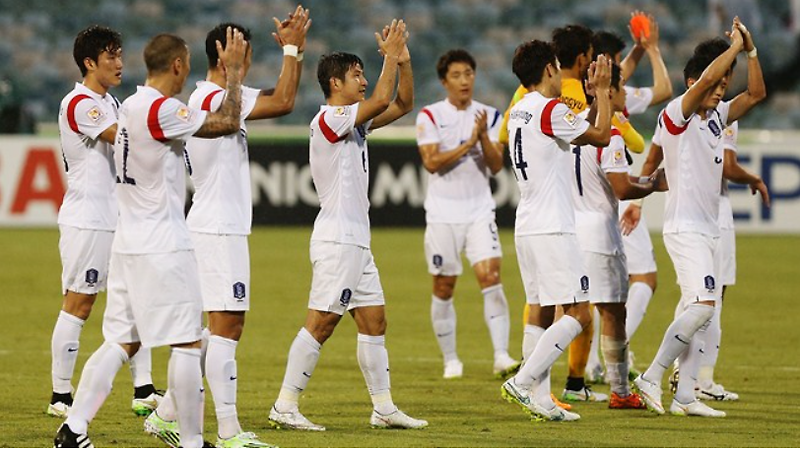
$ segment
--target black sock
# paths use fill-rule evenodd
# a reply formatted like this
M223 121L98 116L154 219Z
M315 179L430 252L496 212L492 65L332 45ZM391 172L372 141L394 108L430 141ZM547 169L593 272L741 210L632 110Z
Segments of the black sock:
M585 386L584 377L567 377L566 390L578 391L582 390Z
M57 393L53 392L51 398L50 404L54 404L60 402L72 407L73 399L71 393Z
M146 398L152 394L156 392L155 388L153 384L147 384L139 387L135 387L134 398L138 399L142 399Z

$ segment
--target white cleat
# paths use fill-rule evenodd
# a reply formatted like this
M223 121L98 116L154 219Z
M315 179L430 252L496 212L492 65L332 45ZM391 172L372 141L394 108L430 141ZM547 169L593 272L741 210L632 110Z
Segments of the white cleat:
M297 410L283 413L277 411L274 404L270 411L268 419L270 426L277 429L287 429L309 431L325 431L326 427L315 424L310 421Z
M372 428L389 429L422 429L428 426L428 421L413 418L398 409L391 414L385 415L381 414L373 410L370 420L370 424Z
M55 403L49 404L46 410L46 414L53 417L62 418L67 419L71 406L63 402L57 402Z
M520 362L515 360L507 354L494 359L493 372L496 378L504 380L509 378L517 372L522 364Z
M444 370L443 379L457 379L463 377L463 363L459 360L455 360L447 361L444 366Z
M697 398L701 400L722 401L735 401L739 400L739 395L734 392L727 391L722 385L712 382L711 386L707 388L702 386L695 389L695 394Z
M580 419L580 415L563 409L554 403L553 409L548 409L531 399L528 390L515 384L512 377L501 386L501 394L504 399L512 403L515 403L521 406L525 412L529 414L534 421L575 421Z
M134 398L131 404L131 408L134 414L138 416L148 416L156 409L163 399L163 395L153 391L147 398Z
M595 392L588 386L584 386L583 389L577 391L565 389L562 394L562 400L568 402L606 402L610 399L607 394Z
M641 396L648 408L650 410L658 414L665 414L665 411L661 402L662 392L659 384L645 380L641 375L634 380L632 389Z
M670 413L674 415L681 416L719 417L725 417L726 413L722 411L714 409L697 400L694 401L687 404L683 404L673 399L670 409Z

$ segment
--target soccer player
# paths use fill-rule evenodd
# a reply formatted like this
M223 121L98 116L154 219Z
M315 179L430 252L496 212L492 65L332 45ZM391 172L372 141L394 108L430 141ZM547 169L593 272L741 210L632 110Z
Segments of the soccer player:
M610 145L601 148L579 147L572 148L575 155L575 181L572 191L576 209L575 216L577 236L585 266L591 283L590 300L600 313L602 333L600 340L603 354L607 367L607 379L611 387L609 409L637 409L646 407L639 396L630 392L628 379L627 340L625 333L626 299L628 284L628 274L618 222L618 199L640 198L648 195L663 184L663 170L659 171L654 179L646 178L642 180L630 177L625 146L620 132L612 127ZM624 111L626 103L626 92L619 68L616 64L612 67L610 92L612 107L615 112Z
M713 318L715 306L719 301L719 209L720 183L723 173L723 156L722 135L725 127L741 117L767 96L752 36L736 17L729 34L731 45L708 65L704 55L695 53L683 70L688 91L669 103L660 117L662 128L660 136L669 188L665 208L664 242L675 267L682 295L681 304L684 310L669 326L659 349L649 368L633 382L650 409L660 414L665 413L661 400L661 380L666 369L681 355L681 377L670 410L671 414L722 418L726 413L710 408L695 397L695 385L704 345L696 333ZM722 102L731 68L738 52L746 51L748 64L748 88L729 102Z
M236 407L237 377L236 348L241 337L250 300L250 275L247 237L252 223L252 200L245 120L264 119L286 115L292 111L302 68L301 55L310 21L308 11L298 6L287 21L281 22L276 19L276 32L284 52L283 65L275 90L270 95L260 90L244 86L242 92L241 127L233 134L214 139L193 137L187 140L187 159L192 170L190 174L196 190L187 219L197 258L204 309L208 314L208 329L204 331L204 369L214 401L218 426L217 447L269 447L250 432L244 432L239 424ZM220 63L215 42L220 41L225 46L226 30L229 26L241 32L247 44L244 77L248 72L253 52L251 32L238 24L226 23L217 26L207 34L206 51L209 67L206 80L197 83L197 88L190 96L188 106L199 110L216 111L220 108L225 92L225 69Z
M110 391L117 371L140 347L171 346L168 374L168 391L158 408L160 416L170 418L166 411L176 411L180 427L180 443L171 443L172 447L203 447L203 400L200 349L202 307L196 262L188 229L183 214L185 190L184 141L191 136L216 137L230 134L238 130L240 124L241 78L246 45L240 32L228 29L225 49L218 41L217 46L220 58L226 69L226 97L219 111L210 113L188 107L174 97L182 90L190 69L190 52L184 40L174 35L161 34L149 40L143 52L148 74L146 83L122 104L115 143L115 162L118 178L119 219L111 253L108 302L103 324L105 341L86 363L73 406L66 421L58 431L54 442L57 447L89 447L88 426Z
M122 40L119 33L109 28L95 25L85 29L78 34L74 43L73 56L84 80L62 99L59 115L59 132L68 186L58 217L61 238L59 244L62 267L62 307L53 331L51 346L53 393L46 413L55 417L66 417L73 402L71 381L77 360L81 330L91 312L98 293L106 288L111 246L117 221L117 204L115 196L116 176L113 164L113 141L116 133L119 101L108 91L121 83L123 65L122 58ZM156 407L162 396L154 388L151 375L151 355L149 349L144 349L131 360L131 372L134 385L133 411L138 415L147 415Z
M429 273L433 275L433 288L431 316L434 331L444 358L444 379L459 378L463 375L463 365L456 352L456 316L453 294L457 278L462 273L461 254L464 250L473 268L484 298L484 316L494 349L494 373L503 380L519 368L519 363L508 354L509 332L509 309L500 278L501 250L495 218L495 205L489 184L489 175L498 173L503 165L503 146L497 141L501 115L497 109L473 100L476 62L466 50L456 49L447 52L439 58L437 65L438 76L447 93L446 99L424 107L417 116L417 142L424 166L430 173L425 204L426 217L425 250Z
M307 318L290 347L282 388L269 414L270 425L279 428L320 431L325 427L313 423L299 412L298 401L315 369L322 346L332 333L346 311L350 312L356 322L358 333L357 358L373 403L370 424L376 428L424 428L428 422L412 418L398 409L393 402L390 391L388 356L385 341L384 297L377 268L370 250L367 137L370 131L389 124L413 109L413 78L405 22L394 20L375 38L385 63L372 95L366 99L367 82L362 61L357 55L338 52L321 56L316 75L327 102L311 122L310 159L312 177L320 199L321 207L311 236L310 251L313 273ZM396 98L392 97L399 71L399 80Z
M591 321L588 304L589 278L585 272L576 236L574 203L571 195L574 166L572 146L589 145L603 147L609 145L612 112L609 98L610 62L603 55L589 68L589 81L596 90L596 122L594 127L558 100L562 93L561 69L553 45L540 41L529 41L516 48L512 69L529 93L512 108L509 115L508 132L513 144L511 151L513 167L521 194L516 216L515 239L518 259L530 310L523 348L532 350L518 374L505 382L502 387L503 398L520 405L534 417L546 420L571 421L581 417L558 407L550 397L549 369L570 343ZM553 323L556 305L563 306L565 316Z

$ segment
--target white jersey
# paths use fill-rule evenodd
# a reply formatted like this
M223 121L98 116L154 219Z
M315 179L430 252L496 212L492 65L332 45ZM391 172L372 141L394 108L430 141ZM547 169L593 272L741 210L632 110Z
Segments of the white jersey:
M449 167L429 176L425 203L426 223L471 223L489 215L496 208L489 183L490 171L486 164L481 144L478 142L475 146ZM447 99L422 108L417 117L417 145L439 144L439 152L446 152L455 149L470 138L475 124L475 117L478 112L486 111L487 116L489 140L494 143L499 143L499 132L502 121L501 113L496 109L473 100L466 109L460 110Z
M369 171L369 162L367 148L367 137L371 120L359 126L355 126L359 103L343 106L322 105L310 125L310 144L309 157L312 177L320 202L320 211L315 221L311 240L324 241L355 245L369 249L370 243L369 200L368 195Z
M571 142L587 130L590 124L578 116L557 99L546 98L536 90L525 95L510 111L508 128L513 170L521 192L521 197L516 213L515 235L520 236L540 234L576 233L574 206L571 192L576 161Z
M247 235L251 232L252 218L252 201L246 125L244 120L251 114L261 90L246 87L242 87L242 100L240 128L239 132L225 136L211 139L192 137L186 141L187 162L189 173L195 188L192 205L186 220L190 231L211 234ZM224 89L214 83L207 81L199 81L187 104L192 108L207 111L217 111L221 106L226 93Z
M113 159L113 146L99 139L99 135L117 122L119 102L110 94L101 95L77 82L75 87L61 102L58 119L60 139L68 186L58 216L58 224L84 229L114 231L117 221L117 204L115 196L116 176Z
M728 181L724 177L721 182L720 196L719 225L720 229L730 230L734 230L734 221L731 202L729 196ZM735 121L725 129L723 136L723 151L730 150L737 154L738 126L738 121Z
M602 148L587 146L580 147L577 154L581 164L575 166L574 176L575 180L572 191L575 204L575 215L579 245L581 250L608 255L616 255L623 254L622 238L618 224L618 200L606 175L608 173L623 173L627 178L629 169L626 157L624 140L617 129L613 128L609 146Z
M723 164L722 135L727 123L729 102L720 102L717 108L708 111L705 121L695 113L684 119L681 108L682 95L669 103L660 117L662 129L660 136L664 157L665 168L669 189L666 193L664 233L692 232L714 237L719 237L719 201Z
M641 88L624 86L626 93L626 102L625 115L636 115L644 113L651 103L653 98L653 92L652 88Z
M144 254L163 253L193 249L192 243L184 216L184 208L186 188L184 158L184 141L200 129L207 115L205 111L189 108L177 99L165 97L153 87L139 86L136 93L124 101L121 108L115 150L115 162L120 183L116 190L119 203L119 222L111 252L126 254Z

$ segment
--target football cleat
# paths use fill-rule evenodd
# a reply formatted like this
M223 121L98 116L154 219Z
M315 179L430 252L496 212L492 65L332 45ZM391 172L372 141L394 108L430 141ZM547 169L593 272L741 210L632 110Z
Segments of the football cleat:
M514 403L521 406L525 412L531 416L532 420L537 421L575 421L581 418L579 415L563 409L555 404L552 409L547 409L531 399L529 395L529 391L515 384L512 377L501 386L501 396L510 403Z
M632 389L640 396L650 410L658 414L664 414L665 411L661 402L662 392L659 384L645 380L641 375L634 380Z
M276 446L260 441L255 433L251 432L240 432L239 434L227 439L217 438L216 444L216 448L275 448Z
M701 400L722 401L735 401L739 400L739 395L733 392L727 391L722 385L712 382L711 386L707 388L702 386L695 389L695 394L697 398Z
M60 402L50 403L46 409L46 413L52 417L63 418L67 419L71 405L58 401Z
M131 409L136 416L149 416L158 406L161 402L164 394L163 391L155 391L145 398L133 398L131 405Z
M725 417L726 413L722 411L713 409L701 402L696 400L687 404L683 404L674 399L669 410L672 415L683 416L717 417Z
M443 379L457 379L463 377L463 363L459 360L452 360L445 363L444 370Z
M283 413L278 411L273 404L268 419L269 424L272 428L281 429L286 429L310 431L326 431L325 427L320 425L315 424L310 421L297 410Z
M179 426L177 421L167 421L158 416L157 412L153 411L144 421L144 431L159 439L172 448L180 448L180 435Z
M676 393L679 383L680 377L679 373L679 369L676 368L670 376L669 375L668 381L670 386L670 390L673 394Z
M412 418L400 410L399 409L390 414L384 415L373 410L370 420L370 424L372 428L389 429L422 429L428 426L428 422L424 420Z
M633 382L637 377L641 375L642 372L635 368L635 357L633 352L629 350L628 355L628 369L629 367L628 378L629 382Z
M495 359L493 367L493 372L496 378L499 379L505 380L516 374L522 364L515 360L506 354L506 355Z
M625 397L620 396L616 393L612 392L610 396L609 409L647 409L646 405L638 394L632 393Z
M556 398L554 394L550 394L551 399L556 405L565 410L570 411L573 409L572 405L568 403L562 401Z
M54 448L94 448L87 434L75 434L66 423L63 423L59 429L54 439Z
M590 386L584 386L582 389L577 391L565 389L562 394L561 399L570 402L605 402L609 400L608 395L601 393L597 393L592 390Z

